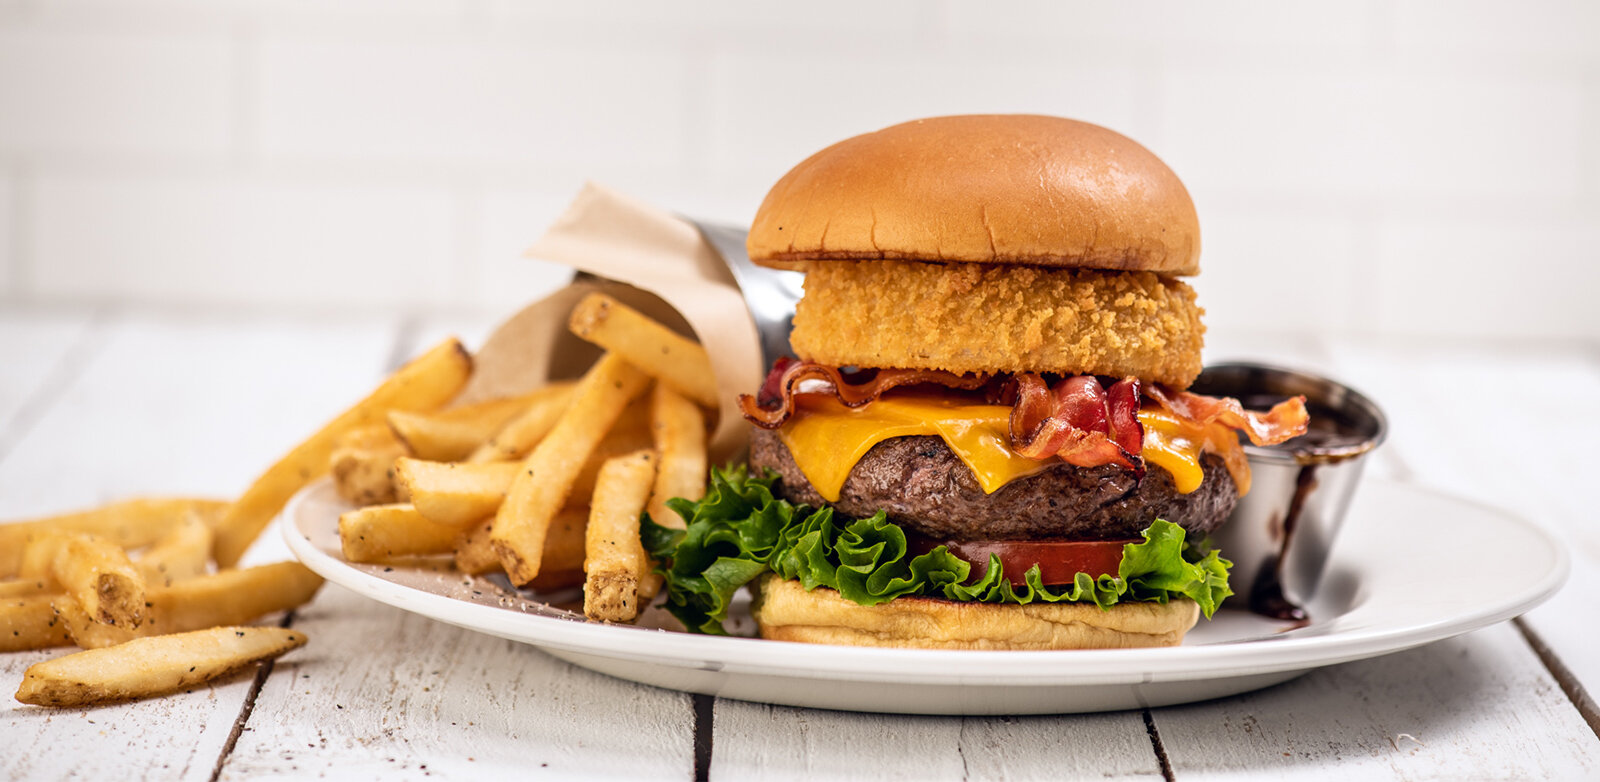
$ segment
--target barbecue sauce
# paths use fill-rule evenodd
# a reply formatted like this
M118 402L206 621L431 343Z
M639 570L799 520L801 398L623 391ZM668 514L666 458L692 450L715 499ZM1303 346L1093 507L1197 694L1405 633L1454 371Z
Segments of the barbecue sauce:
M1271 448L1290 453L1300 466L1293 495L1283 518L1278 553L1272 562L1259 573L1249 595L1250 611L1267 617L1295 623L1296 628L1310 624L1308 611L1288 599L1283 590L1282 569L1294 534L1309 499L1318 487L1317 472L1319 467L1355 458L1372 449L1377 443L1332 407L1308 401L1310 419L1307 433ZM1261 407L1269 407L1261 398L1250 401Z

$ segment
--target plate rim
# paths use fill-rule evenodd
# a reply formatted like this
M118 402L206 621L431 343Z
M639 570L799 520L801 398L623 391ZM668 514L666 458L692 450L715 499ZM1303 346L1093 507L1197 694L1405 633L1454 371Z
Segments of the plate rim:
M313 493L328 486L326 478L310 484L292 498L276 520L295 558L324 578L378 602L445 623L539 647L678 668L734 674L843 681L1000 686L1139 684L1311 669L1401 651L1475 630L1522 614L1554 595L1567 582L1571 556L1542 526L1502 508L1415 484L1371 478L1361 487L1420 494L1429 500L1471 507L1516 528L1545 546L1555 565L1525 589L1481 609L1430 622L1344 632L1170 648L1036 651L892 649L820 645L752 638L700 635L546 617L463 601L397 583L364 572L317 547L294 523L300 508ZM639 632L655 632L647 649L641 648Z

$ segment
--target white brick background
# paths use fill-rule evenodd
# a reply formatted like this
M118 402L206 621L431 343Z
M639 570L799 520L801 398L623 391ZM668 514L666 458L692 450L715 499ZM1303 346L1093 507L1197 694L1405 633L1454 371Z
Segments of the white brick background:
M746 223L770 183L806 155L837 139L905 119L944 113L1022 111L1069 115L1113 127L1151 147L1183 176L1202 211L1205 273L1198 283L1214 329L1599 338L1600 331L1600 6L1590 2L1007 2L690 2L537 3L506 0L105 0L0 0L0 306L82 301L187 306L506 310L560 283L558 270L517 256L590 177L680 212Z

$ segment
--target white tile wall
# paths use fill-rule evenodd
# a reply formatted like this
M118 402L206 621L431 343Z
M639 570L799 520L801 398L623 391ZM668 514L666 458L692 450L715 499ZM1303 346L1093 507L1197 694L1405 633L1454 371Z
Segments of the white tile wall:
M1466 54L1509 54L1542 58L1558 57L1592 61L1600 35L1600 6L1588 0L1538 0L1507 3L1496 0L1399 0L1393 15L1393 41L1397 47Z
M1471 224L1450 220L1407 221L1383 226L1378 243L1376 284L1377 330L1389 332L1498 337L1536 336L1550 334L1600 336L1600 310L1594 299L1600 288L1600 266L1595 263L1600 241L1600 223L1591 218L1575 220L1536 219L1528 220L1482 219Z
M1138 97L1136 75L1128 70L1104 67L1089 59L1081 62L1033 55L1007 57L1002 61L969 53L905 55L872 53L813 52L786 48L775 52L726 56L715 61L709 160L711 170L727 176L754 170L769 184L808 155L842 138L909 119L950 113L1030 112L1094 118L1103 125L1126 128L1134 124ZM1040 72L1055 72L1041 84Z
M1209 2L1065 3L1048 0L955 0L950 3L951 28L958 37L1011 41L1026 40L1035 45L1073 48L1087 44L1098 49L1132 50L1142 57L1157 55L1172 47L1196 47L1203 51L1230 52L1246 49L1302 49L1306 47L1354 48L1368 45L1377 31L1377 1L1367 0L1320 4L1316 7L1270 0L1213 0Z
M16 200L13 190L13 179L6 173L0 170L0 299L14 295L17 287L17 275L16 266L19 261L13 253L16 236L12 226L12 217Z
M173 35L24 28L0 30L0 150L23 154L119 152L221 154L229 150L233 79L231 50L227 39L208 35Z
M39 177L34 183L29 253L32 284L38 297L72 299L200 300L226 303L416 305L461 295L453 272L454 232L452 199L425 188L355 186L338 183L288 183L221 177L90 177L69 175Z
M768 0L729 2L722 0L681 0L669 4L653 0L611 0L602 10L581 3L529 2L522 0L486 0L489 17L496 23L524 24L611 33L618 30L647 30L659 36L704 38L727 36L735 40L756 35L777 40L806 38L816 42L842 33L880 41L913 39L932 17L935 4L908 0L887 0L865 3L854 0L813 0L803 3Z
M1192 282L1207 313L1205 322L1216 331L1285 330L1348 331L1361 325L1358 303L1363 289L1354 268L1363 265L1364 228L1358 220L1337 213L1307 214L1301 210L1271 205L1212 207L1201 203L1202 235L1202 271Z
M1120 3L970 0L810 3L628 0L603 4L476 0L0 0L0 302L85 300L284 305L347 302L370 309L445 307L506 310L561 283L564 271L518 257L585 179L596 179L670 209L736 223L747 221L769 185L791 165L831 141L905 119L952 112L1033 111L1081 117L1121 130L1156 150L1184 177L1202 213L1205 274L1197 283L1214 329L1600 337L1588 300L1600 277L1600 6L1583 0L1276 3L1262 0Z
M560 167L570 158L604 161L605 170L677 169L685 148L685 127L674 118L685 101L685 65L673 50L596 52L566 45L497 43L450 35L443 40L297 40L273 36L259 47L259 144L264 157L411 164L458 163L489 171L501 166Z
M1580 192L1579 167L1588 142L1578 122L1586 85L1577 78L1537 79L1484 74L1468 76L1438 75L1347 60L1335 69L1303 66L1275 70L1265 58L1248 67L1193 68L1168 73L1164 82L1163 153L1195 191L1353 195L1370 199L1455 196L1575 198Z
M536 191L493 191L484 197L478 210L475 234L477 240L475 275L472 294L487 304L488 308L510 313L521 305L550 293L564 283L571 274L571 270L556 264L521 257L522 252L548 223L550 215L558 214L566 203L568 197L555 192L543 193Z

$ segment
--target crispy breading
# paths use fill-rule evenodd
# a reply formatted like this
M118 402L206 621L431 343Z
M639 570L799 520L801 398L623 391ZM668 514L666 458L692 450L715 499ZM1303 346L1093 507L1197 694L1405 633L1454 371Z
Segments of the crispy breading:
M1136 378L1186 388L1200 372L1204 329L1193 289L1181 281L1152 273L1049 269L1029 266L889 261L809 262L804 297L797 308L791 342L799 357L838 366L925 368L964 372L1044 372Z

